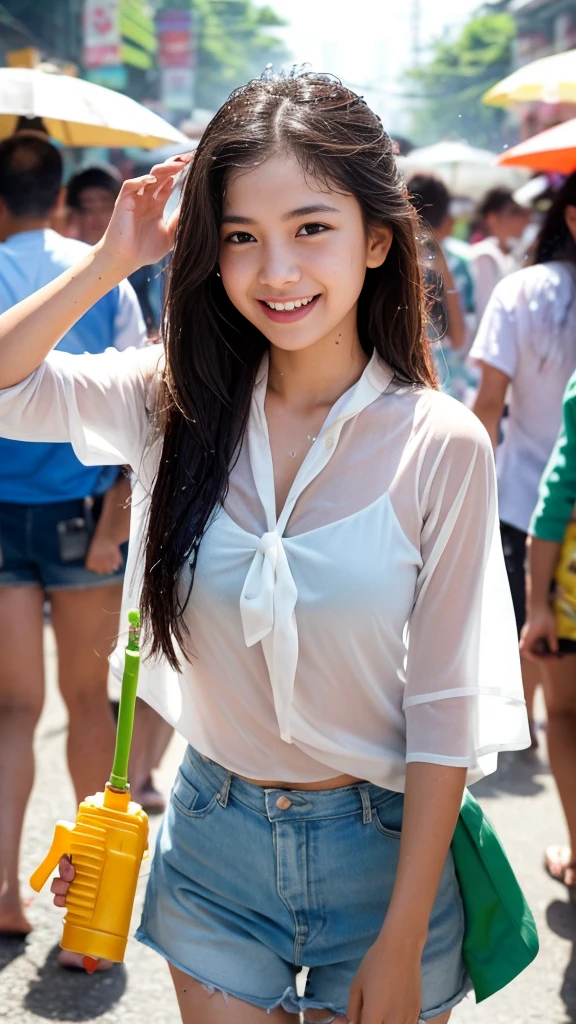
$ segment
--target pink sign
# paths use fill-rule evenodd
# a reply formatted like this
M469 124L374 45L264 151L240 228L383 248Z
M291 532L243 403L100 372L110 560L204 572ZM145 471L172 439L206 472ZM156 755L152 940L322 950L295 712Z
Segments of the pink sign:
M118 66L121 62L121 40L119 10L119 0L84 0L84 65L88 68L96 68L106 66Z

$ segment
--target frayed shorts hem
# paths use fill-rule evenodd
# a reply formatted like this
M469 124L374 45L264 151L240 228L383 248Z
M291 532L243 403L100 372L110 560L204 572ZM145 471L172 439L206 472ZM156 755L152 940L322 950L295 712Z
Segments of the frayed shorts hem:
M136 940L152 949L179 970L196 980L211 994L221 992L224 998L230 996L265 1010L269 1014L281 1006L287 1013L298 1014L304 1013L308 1009L324 1009L333 1015L335 1020L339 1015L346 1018L347 1010L329 1003L320 1003L298 996L294 987L289 986L278 999L271 1001L229 989L224 989L206 978L192 971L181 962L170 956L153 941L141 925L135 933ZM472 990L472 983L467 975L461 989L451 998L438 1007L423 1012L418 1020L418 1024L424 1024L455 1008ZM324 1024L330 1024L329 1019Z
M329 1004L321 1004L298 996L294 987L288 986L280 997L274 1000L266 1000L227 988L225 989L195 972L179 961L169 955L154 942L143 928L139 927L135 934L136 940L152 949L179 970L196 980L210 993L221 992L224 998L228 996L241 1000L264 1010L269 1014L281 1007L287 1012L295 1014L303 1013L308 1009L326 1009L328 1013L334 1014L334 1018L341 1016L346 1016L346 1011Z
M473 989L472 983L468 975L466 974L461 988L454 996L437 1007L426 1011L422 1013L417 1024L425 1024L425 1022L431 1021L451 1010L466 998Z

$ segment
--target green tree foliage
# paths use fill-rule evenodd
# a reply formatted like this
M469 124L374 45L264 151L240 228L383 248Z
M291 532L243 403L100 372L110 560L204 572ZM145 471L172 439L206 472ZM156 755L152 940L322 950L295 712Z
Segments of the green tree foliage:
M409 77L416 87L416 95L419 101L413 116L412 136L419 145L431 144L441 138L463 138L473 145L498 150L504 141L508 141L504 127L505 113L497 108L488 107L481 102L482 95L494 84L511 72L512 43L516 33L514 19L507 13L479 13L465 26L453 42L438 40L433 44L431 58L428 63L409 72Z
M198 57L196 88L196 106L216 110L234 88L261 73L268 62L280 67L286 60L288 55L283 43L268 30L285 24L271 6L258 7L250 0L164 0L162 7L192 8L195 18L197 35Z

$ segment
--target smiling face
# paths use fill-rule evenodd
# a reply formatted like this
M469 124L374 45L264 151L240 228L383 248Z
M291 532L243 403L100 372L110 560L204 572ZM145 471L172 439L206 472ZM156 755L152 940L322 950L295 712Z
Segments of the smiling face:
M392 240L392 231L385 226L367 230L358 201L354 196L330 191L305 175L295 157L278 154L252 169L234 174L230 179L224 198L219 263L223 285L232 303L273 345L286 350L296 351L338 334L355 335L357 305L367 268L380 266L384 262Z

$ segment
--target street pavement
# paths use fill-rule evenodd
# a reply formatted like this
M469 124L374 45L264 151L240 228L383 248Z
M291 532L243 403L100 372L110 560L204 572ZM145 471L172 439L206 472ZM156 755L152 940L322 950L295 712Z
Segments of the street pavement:
M470 996L453 1014L451 1024L563 1024L576 1021L576 906L571 905L563 888L545 875L541 866L542 852L547 843L564 841L565 831L545 756L545 733L541 728L542 748L538 756L527 754L502 756L499 772L474 788L500 833L537 920L542 950L536 962L504 991L477 1007ZM61 1022L97 1021L102 1024L139 1024L151 1017L155 1024L178 1024L179 1017L165 964L156 954L130 939L125 965L104 974L88 975L60 970L56 965L61 913L52 906L48 886L39 896L27 890L31 900L28 912L36 930L25 944L0 939L0 1020L28 1024L38 1024L39 1019ZM75 819L74 795L65 768L66 714L54 684L55 660L51 631L46 630L48 693L44 711L37 733L37 770L36 781L26 820L22 856L22 879L26 879L48 849L54 822L59 818ZM184 746L176 737L166 756L158 781L167 794ZM135 921L141 906L148 869L145 865L139 885ZM159 821L151 819L154 836Z

